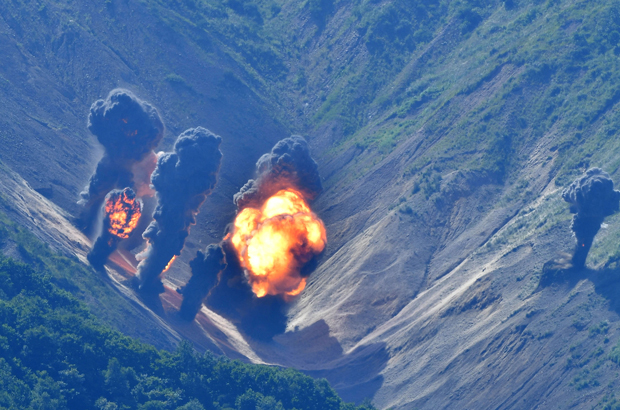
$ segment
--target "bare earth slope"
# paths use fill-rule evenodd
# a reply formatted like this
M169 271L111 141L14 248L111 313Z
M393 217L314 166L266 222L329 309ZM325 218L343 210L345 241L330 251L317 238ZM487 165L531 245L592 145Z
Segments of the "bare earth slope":
M255 160L279 139L294 132L308 135L326 189L313 206L327 226L328 246L302 295L288 306L287 331L266 342L254 340L205 307L196 323L184 327L168 314L148 310L123 282L132 269L119 260L100 281L121 298L138 335L167 347L183 336L191 339L197 347L256 362L295 367L328 380L348 401L369 398L381 409L519 409L602 408L615 403L619 366L620 216L610 217L597 237L588 262L591 269L541 281L543 264L573 249L568 208L559 195L563 186L590 166L601 166L619 182L620 147L615 138L620 127L618 64L620 19L618 7L608 1L506 2L453 2L357 1L324 2L260 1L241 9L232 2L180 2L174 7L162 1L118 1L105 2L7 2L0 4L0 99L0 124L2 197L7 214L62 252L82 259L89 241L71 226L77 196L101 154L85 125L89 104L116 86L126 86L158 108L168 128L162 150L185 128L202 125L223 136L224 157L219 186L204 206L181 259L168 274L164 304L172 310L179 300L173 289L189 278L187 263L206 244L218 241L234 214L232 196L251 175ZM411 16L401 31L394 28Z

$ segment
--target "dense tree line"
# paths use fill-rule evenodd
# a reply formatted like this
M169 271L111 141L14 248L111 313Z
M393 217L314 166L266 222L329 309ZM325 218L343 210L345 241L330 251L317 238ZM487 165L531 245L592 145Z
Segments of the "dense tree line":
M198 355L188 342L181 343L175 352L160 350L126 336L100 323L81 302L52 283L47 275L17 261L1 258L0 263L0 409L161 409L194 410L204 409L273 410L353 410L371 409L367 406L357 407L343 402L325 380L315 380L296 371L248 364L217 357L210 353Z

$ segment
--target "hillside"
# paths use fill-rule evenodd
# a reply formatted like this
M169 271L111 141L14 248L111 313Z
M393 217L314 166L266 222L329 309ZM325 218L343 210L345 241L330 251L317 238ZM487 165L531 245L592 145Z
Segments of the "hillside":
M312 206L327 226L328 244L304 292L286 308L286 333L262 341L243 334L245 359L292 367L327 378L345 399L359 401L369 396L379 408L615 408L620 334L617 300L619 216L610 217L597 237L585 271L541 283L543 264L574 248L568 206L561 200L561 190L590 166L601 166L619 183L619 116L620 8L612 1L404 1L325 0L291 1L118 0L83 2L20 1L0 4L2 45L0 139L3 143L0 159L43 195L74 217L80 212L75 201L101 153L85 126L89 105L116 86L127 87L159 109L167 128L161 149L169 149L175 136L188 127L202 125L222 136L223 161L218 187L205 203L182 256L166 276L170 288L184 284L189 276L188 261L206 244L219 241L235 213L232 196L252 175L254 162L278 140L296 132L307 136L326 189ZM32 220L24 217L19 221L38 233L44 213ZM55 247L55 239L38 235Z
M314 380L298 372L236 362L211 354L197 355L189 342L182 342L174 353L157 350L101 325L76 299L50 282L50 273L33 271L29 266L2 258L0 262L0 281L2 288L0 299L0 312L3 322L0 338L2 349L0 356L0 405L4 408L37 409L43 408L56 409L90 408L105 409L232 409L262 408L267 409L357 409L354 405L343 404L325 380Z

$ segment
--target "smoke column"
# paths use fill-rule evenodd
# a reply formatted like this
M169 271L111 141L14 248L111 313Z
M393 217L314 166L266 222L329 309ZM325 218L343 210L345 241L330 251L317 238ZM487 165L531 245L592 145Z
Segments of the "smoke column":
M204 303L212 310L226 317L233 323L245 334L256 340L270 340L274 335L284 333L286 329L287 317L287 304L283 297L269 295L259 298L253 293L250 287L231 241L224 241L221 246L226 256L227 266L219 276L217 283L210 291Z
M175 257L180 254L191 225L195 224L195 216L198 212L199 208L214 188L216 183L222 155L219 148L222 139L201 126L187 130L178 137L174 147L174 152L162 154L158 159L156 167L151 177L151 182L157 194L158 204L153 215L154 219L142 235L148 242L147 249L141 255L144 259L139 263L137 277L140 290L160 293L164 290L158 276L169 267Z
M307 274L302 273L303 266L324 250L326 243L325 229L322 222L310 209L307 201L316 198L322 189L317 163L312 159L305 139L299 136L292 136L278 142L269 153L262 156L258 161L256 167L256 179L249 180L233 198L239 211L236 217L232 234L228 236L247 280L256 296L277 295L285 297L297 296L305 287Z
M249 180L234 197L234 202L239 210L248 207L258 208L271 196L281 190L292 188L303 195L305 200L314 200L322 190L322 186L317 164L311 157L307 143L302 136L292 136L279 141L273 148L271 153L265 154L259 159L256 165L256 179Z
M594 238L606 216L611 215L619 210L620 191L614 190L613 182L608 174L599 168L591 168L581 177L576 180L562 192L563 199L570 204L570 212L575 214L572 221L571 228L575 235L577 242L572 259L573 266L577 268L583 268Z
M221 245L210 244L205 250L205 254L199 251L196 256L190 263L192 274L191 278L183 288L179 290L183 297L180 314L183 319L188 321L192 321L200 309L203 301L208 295L210 290L216 285L218 276L227 266L225 255Z
M291 189L279 191L267 199L260 209L246 207L237 215L234 225L234 233L230 239L237 252L241 265L246 269L247 279L257 297L268 295L296 296L305 288L306 279L302 274L302 267L325 249L326 235L322 221L312 212L300 194Z
M114 251L121 240L128 238L137 225L141 216L142 204L140 200L136 198L134 191L128 187L123 190L114 190L108 193L105 198L103 230L87 257L92 266L98 270L102 269L109 256Z
M84 205L88 208L102 199L104 195L112 189L126 186L134 187L134 173L136 165L144 161L148 163L148 157L154 155L153 150L163 137L164 125L156 109L139 99L129 91L124 89L114 89L105 100L99 100L92 104L88 121L88 128L97 138L104 148L105 152L89 182L81 194L80 204Z

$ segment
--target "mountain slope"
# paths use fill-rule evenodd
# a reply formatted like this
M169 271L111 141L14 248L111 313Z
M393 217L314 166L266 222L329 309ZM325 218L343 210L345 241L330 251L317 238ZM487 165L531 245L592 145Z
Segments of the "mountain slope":
M296 131L308 135L326 190L312 206L327 224L328 246L301 297L290 304L286 333L269 342L245 339L259 360L294 367L327 377L346 399L372 397L381 408L521 408L594 407L612 403L617 369L618 312L613 292L617 285L618 217L610 217L592 249L589 270L548 285L540 285L543 264L572 247L568 208L560 199L560 189L590 166L602 166L618 182L618 128L620 9L611 1L314 1L163 1L149 0L83 4L20 1L0 6L7 64L3 69L3 161L67 211L77 213L73 202L96 160L94 140L86 135L84 123L89 103L116 85L127 86L159 108L169 129L162 149L184 128L201 124L224 136L224 159L219 189L207 200L181 260L167 275L171 286L185 283L189 273L186 263L206 243L218 241L235 212L230 198L251 175L253 161L282 137Z
M26 265L2 258L0 262L0 282L2 286L0 306L3 322L0 338L2 349L0 356L0 384L2 388L0 403L4 408L20 408L24 409L45 408L65 409L78 408L114 408L201 409L231 409L233 405L238 409L257 407L280 409L356 409L357 407L343 403L324 380L314 380L298 372L242 363L215 357L211 354L197 355L189 342L183 342L173 354L133 340L98 323L78 301L51 283L47 272L36 272Z

